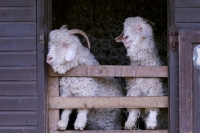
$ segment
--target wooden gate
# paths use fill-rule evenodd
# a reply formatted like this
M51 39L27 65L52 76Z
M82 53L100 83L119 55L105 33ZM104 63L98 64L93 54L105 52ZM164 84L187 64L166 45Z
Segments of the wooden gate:
M70 108L74 109L81 108L168 108L168 96L150 97L83 97L66 97L68 98L59 97L59 93L58 76L79 76L106 77L106 76L123 77L168 77L168 66L111 66L101 65L99 66L80 66L73 69L63 75L55 74L50 66L48 74L49 76L48 81L49 115L49 133L64 133L61 131L57 131L57 123L59 119L59 109ZM94 130L96 131L91 131L85 130L80 132L91 132L98 133L103 132L101 133L114 132L112 133L119 132L119 133L126 132L139 133L143 132L152 133L167 133L168 130L136 130L106 131L102 131ZM70 133L75 133L79 131L74 131L65 131L63 132Z

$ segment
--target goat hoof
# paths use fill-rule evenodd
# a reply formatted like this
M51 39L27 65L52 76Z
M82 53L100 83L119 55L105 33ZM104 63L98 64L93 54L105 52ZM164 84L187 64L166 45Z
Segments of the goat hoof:
M67 123L63 121L58 121L58 125L57 129L60 130L66 130L67 126Z
M157 125L157 122L155 121L148 121L146 124L146 128L150 130L155 130Z
M75 127L75 130L84 130L84 128L82 127Z
M156 127L147 127L148 130L155 130Z
M80 122L78 122L76 121L74 125L75 130L84 130L85 124Z
M127 130L133 130L137 129L135 125L136 124L134 124L127 122L126 121L124 129Z

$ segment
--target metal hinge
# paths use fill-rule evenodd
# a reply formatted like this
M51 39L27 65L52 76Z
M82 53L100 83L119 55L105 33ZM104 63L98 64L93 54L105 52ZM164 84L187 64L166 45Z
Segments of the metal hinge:
M178 28L173 25L173 26L170 27L169 40L170 48L173 52L174 51L178 50L178 43L179 45L178 40Z
M40 44L44 44L44 34L40 34L39 38L39 42Z

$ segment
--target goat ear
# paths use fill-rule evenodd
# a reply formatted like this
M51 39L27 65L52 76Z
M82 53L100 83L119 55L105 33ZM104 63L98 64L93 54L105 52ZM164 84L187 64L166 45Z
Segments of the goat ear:
M68 48L66 51L65 56L65 60L67 61L71 61L75 58L76 52L76 51L77 50L73 49Z
M116 37L115 40L117 42L122 42L123 37L124 33L123 31L120 36Z

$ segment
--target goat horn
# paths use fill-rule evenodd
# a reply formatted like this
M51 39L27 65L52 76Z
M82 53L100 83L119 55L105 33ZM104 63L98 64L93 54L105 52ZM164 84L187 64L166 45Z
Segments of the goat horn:
M73 30L68 30L68 34L71 35L76 34L80 34L85 37L87 41L88 47L90 50L90 42L85 32L81 30L77 29L71 29Z
M63 29L67 28L67 25L61 25L63 26L59 29Z

